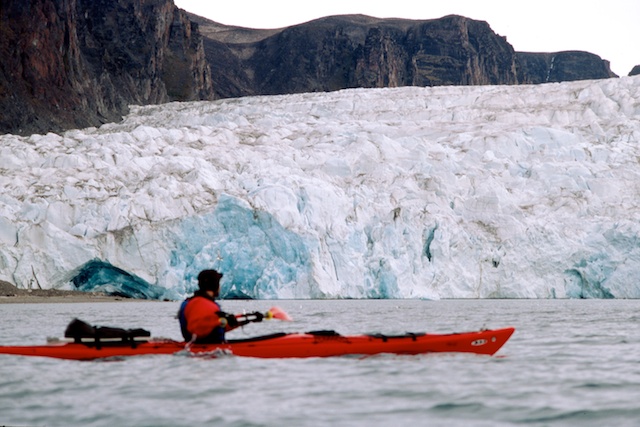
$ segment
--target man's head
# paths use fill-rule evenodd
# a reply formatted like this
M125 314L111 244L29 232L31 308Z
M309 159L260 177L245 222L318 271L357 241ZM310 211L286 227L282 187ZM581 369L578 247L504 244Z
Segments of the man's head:
M205 291L212 291L216 297L219 293L220 281L223 276L222 274L215 270L204 270L199 273L198 278L198 285L200 290Z

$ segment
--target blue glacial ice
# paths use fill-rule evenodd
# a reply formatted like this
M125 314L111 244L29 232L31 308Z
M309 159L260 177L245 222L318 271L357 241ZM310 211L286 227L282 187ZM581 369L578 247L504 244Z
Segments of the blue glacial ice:
M244 297L269 299L281 295L289 298L322 296L320 292L313 290L310 285L311 261L308 249L301 237L283 227L267 212L254 210L240 200L222 194L213 213L187 218L180 222L172 239L175 244L170 253L170 267L175 271L180 271L188 286L178 288L181 293L189 293L195 290L196 277L201 270L212 267L224 274L221 289L221 298L240 298ZM285 289L291 290L291 294L284 294Z
M74 289L86 292L99 292L115 296L119 296L129 298L159 300L170 300L175 299L179 296L168 289L158 286L150 284L144 280L112 265L106 262L95 259L89 261L70 273L71 279Z

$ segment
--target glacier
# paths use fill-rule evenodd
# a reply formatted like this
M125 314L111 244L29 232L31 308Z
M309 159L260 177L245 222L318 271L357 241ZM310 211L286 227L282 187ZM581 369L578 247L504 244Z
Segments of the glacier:
M0 137L0 278L23 288L141 290L143 298L179 299L194 291L199 270L211 267L223 272L222 297L273 299L343 298L640 298L640 76L542 85L364 89L133 107L122 122L57 134Z

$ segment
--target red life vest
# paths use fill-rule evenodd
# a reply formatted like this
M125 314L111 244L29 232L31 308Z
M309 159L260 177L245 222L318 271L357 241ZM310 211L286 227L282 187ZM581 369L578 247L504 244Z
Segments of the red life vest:
M197 336L199 342L223 342L225 329L218 314L221 312L220 307L215 301L201 296L194 296L183 303L180 310L179 317L183 335L186 341L190 341L193 335Z

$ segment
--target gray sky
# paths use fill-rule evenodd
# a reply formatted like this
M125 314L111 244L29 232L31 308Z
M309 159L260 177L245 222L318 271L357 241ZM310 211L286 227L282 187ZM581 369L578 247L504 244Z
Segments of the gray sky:
M288 0L236 0L232 2L215 2L211 0L174 0L178 7L222 24L254 28L276 28L294 25L325 16L345 14L362 14L382 18L433 19L452 14L457 14L474 19L487 21L493 30L506 38L516 51L553 52L565 50L582 50L590 52L610 61L612 71L621 76L626 76L634 65L640 65L640 0L539 0L527 3L516 0L355 0L323 0L308 2Z

